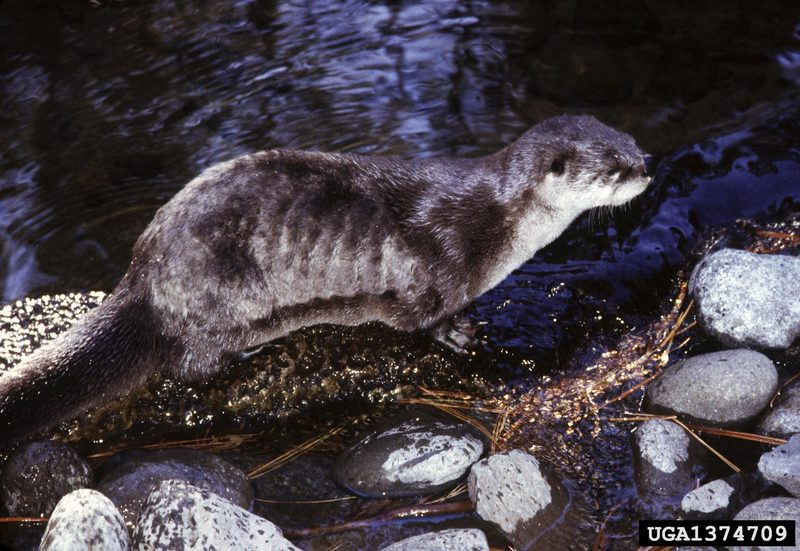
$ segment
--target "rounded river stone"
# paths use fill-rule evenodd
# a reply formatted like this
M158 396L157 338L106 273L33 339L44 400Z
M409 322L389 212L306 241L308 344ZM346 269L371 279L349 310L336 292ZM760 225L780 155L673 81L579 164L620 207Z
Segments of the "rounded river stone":
M734 426L743 424L755 418L768 404L778 385L778 374L771 360L760 353L745 349L734 349L695 356L679 362L665 370L661 376L648 386L646 398L648 408L657 411L666 411L685 416L700 423L716 426Z
M395 497L431 493L453 486L464 476L471 465L478 460L483 452L483 443L468 426L428 420L421 417L406 421L391 429L370 434L350 448L339 458L334 471L337 481L350 491L366 497Z

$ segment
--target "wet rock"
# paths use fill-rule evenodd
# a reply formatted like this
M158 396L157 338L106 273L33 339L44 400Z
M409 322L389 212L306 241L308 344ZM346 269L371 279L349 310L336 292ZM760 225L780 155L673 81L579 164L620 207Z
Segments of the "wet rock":
M718 519L728 519L745 506L767 495L773 488L777 488L768 482L757 472L749 473L736 473L727 477L704 484L685 495L681 502L681 510L684 518L705 520Z
M519 548L527 548L560 519L569 501L568 494L556 479L541 467L536 457L519 450L512 450L493 455L473 465L468 480L469 495L480 517L496 525Z
M468 426L435 420L422 415L418 415L387 430L371 433L349 449L340 457L334 471L337 481L348 489L359 495L373 497L383 496L394 497L432 493L455 485L483 452L483 443Z
M126 524L133 526L147 497L157 484L165 480L184 480L199 488L209 490L234 504L244 508L250 508L253 498L253 491L249 481L241 470L215 455L197 450L182 448L175 448L154 451L142 456L137 454L130 460L121 463L99 482L97 489L110 498L121 512Z
M800 497L800 435L795 435L785 444L778 447L773 450L762 455L758 463L758 469L766 479L781 486L796 497Z
M739 521L746 520L795 520L795 541L800 543L800 499L783 497L774 497L757 501L743 508L733 519ZM792 545L791 547L734 547L729 549L763 549L766 551L787 551L797 549Z
M681 510L688 515L697 516L711 515L719 511L726 511L729 507L730 499L734 492L734 487L721 478L703 485L685 495L681 502Z
M635 451L634 462L637 486L641 494L672 496L684 494L692 485L693 480L692 473L693 461L690 461L690 438L681 427L667 420L655 419L641 424L634 434L634 447Z
M161 481L148 496L133 534L134 548L154 551L182 549L204 550L231 549L277 551L295 551L300 549L283 537L280 529L267 520L252 514L210 491L198 488L182 480Z
M337 487L333 477L334 458L323 456L305 454L263 475L251 480L257 497L269 502L257 501L254 505L253 512L276 523L282 527L303 527L333 523L340 519L354 516L358 507L363 501ZM256 467L255 461L248 468ZM262 459L258 463L262 463L267 459Z
M700 423L721 426L737 426L754 419L768 404L778 385L778 374L771 360L762 354L748 349L734 349L695 356L677 363L669 368L647 388L646 401L648 409L661 412L666 411L688 417Z
M775 404L773 408L762 417L757 426L757 432L779 437L787 437L800 432L800 384L796 383L781 391L781 397Z
M490 551L485 534L479 529L449 529L438 532L428 533L408 538L382 548L382 551Z
M705 331L727 345L763 348L788 348L800 333L800 301L796 300L800 293L800 258L785 256L757 254L731 249L723 249L708 256L696 266L690 279L689 285L698 307L699 320Z
M71 492L59 501L50 518L39 551L71 551L81 549L94 549L106 551L119 551L131 549L131 541L126 527L121 515L110 500L102 494L94 490L84 489Z
M61 498L74 490L85 488L92 485L93 477L90 467L74 450L65 444L53 441L37 441L24 444L9 457L3 468L0 490L3 502L11 516L49 516Z

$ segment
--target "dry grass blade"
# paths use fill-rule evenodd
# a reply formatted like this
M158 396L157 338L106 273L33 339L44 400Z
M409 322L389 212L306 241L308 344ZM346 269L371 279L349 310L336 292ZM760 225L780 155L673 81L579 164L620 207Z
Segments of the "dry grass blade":
M782 232L778 232L766 230L757 230L756 234L761 237L765 237L775 239L794 241L800 242L800 235Z
M49 518L43 517L0 517L0 523L47 523L49 520Z
M456 409L450 407L450 406L439 404L432 402L430 405L462 421L471 425L487 437L493 447L497 445L493 435L483 424L469 416L464 414Z
M694 431L701 432L717 436L722 436L755 442L769 445L778 446L787 443L787 440L779 438L766 436L752 433L748 433L719 428L697 425L686 423L687 427Z
M616 396L596 407L597 411L629 396L655 379L661 374L661 369L668 364L670 351L682 349L690 341L690 336L683 340L678 346L673 349L673 344L675 337L683 333L696 325L694 321L684 327L682 327L694 305L693 299L679 315L669 331L656 346L625 367L626 371L636 367L649 360L657 360L659 371ZM684 283L678 300L682 300L685 290Z
M627 390L601 404L602 405L597 406L597 410L603 409L611 404L624 399L660 376L662 372L660 371L651 376L636 384Z
M398 403L410 404L427 405L433 406L438 405L443 405L455 409L473 410L482 412L500 414L503 410L500 408L492 408L471 403L461 403L450 400L446 400L427 398L405 398L398 400Z
M256 433L248 433L244 434L239 434L207 437L201 438L167 441L136 446L136 449L160 449L176 447L185 447L197 449L212 449L216 450L231 449L241 446L241 445L255 441L258 436ZM126 446L95 453L87 456L88 459L102 459L124 450L132 448Z
M454 502L411 506L393 510L379 516L349 521L337 524L320 526L312 528L300 529L287 528L283 530L284 536L291 539L297 538L301 539L314 538L365 528L372 528L396 520L407 520L411 519L428 520L432 517L474 512L473 504L468 500Z
M775 393L770 400L769 405L770 410L774 405L775 400L781 395L782 390L796 381L800 378L800 373L797 373L785 381L778 389Z
M497 453L498 443L505 429L510 413L510 408L504 408L496 420L493 430L491 442L491 448L490 453Z
M341 432L342 428L338 427L331 430L327 433L316 437L307 441L300 445L295 447L281 455L263 464L247 473L248 479L254 479L264 475L305 453L330 437Z
M738 473L742 470L714 448L685 424L677 419L671 419L671 421L684 429L691 436L699 442L735 472Z
M463 494L467 492L467 485L462 483L458 485L451 490L445 495L434 499L429 498L425 498L422 503L432 504L441 503L458 496Z
M357 496L342 496L344 497L312 500L283 500L259 498L254 498L255 501L264 503L286 505L297 505L320 504L342 502L352 500L357 498Z
M785 444L787 440L779 438L744 432L726 429L688 423L680 423L691 431L700 432L716 436L722 436L776 446ZM677 416L673 415L665 415L641 413L628 414L624 417L617 417L605 418L605 420L613 422L639 422L652 419L677 420Z
M607 418L608 421L628 422L631 421L645 421L655 419L661 419L671 421L685 430L689 435L695 439L735 472L741 472L741 469L719 452L715 448L709 444L691 429L688 425L677 419L676 415L657 415L642 413L637 413L625 417L617 418Z
M604 418L604 420L612 422L640 422L655 419L671 420L676 419L675 415L662 414L634 413L625 412L625 417L616 417Z

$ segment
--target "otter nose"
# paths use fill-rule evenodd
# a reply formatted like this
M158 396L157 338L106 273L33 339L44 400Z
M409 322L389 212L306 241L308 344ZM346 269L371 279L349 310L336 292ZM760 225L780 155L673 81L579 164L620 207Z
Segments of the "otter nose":
M644 175L649 177L653 177L657 168L657 164L653 156L649 155L645 155L644 160Z

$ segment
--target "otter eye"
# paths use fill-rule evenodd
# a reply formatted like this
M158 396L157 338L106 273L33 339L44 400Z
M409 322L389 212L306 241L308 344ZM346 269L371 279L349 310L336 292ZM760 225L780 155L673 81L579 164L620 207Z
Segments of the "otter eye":
M615 175L619 172L619 168L620 167L616 166L607 171L606 174L607 176L611 177Z
M562 175L564 172L564 164L562 160L558 159L553 160L550 166L550 172L557 175Z

